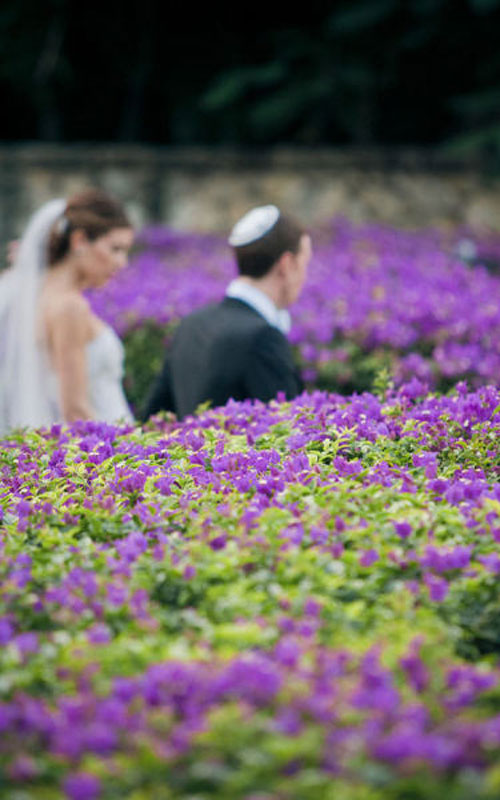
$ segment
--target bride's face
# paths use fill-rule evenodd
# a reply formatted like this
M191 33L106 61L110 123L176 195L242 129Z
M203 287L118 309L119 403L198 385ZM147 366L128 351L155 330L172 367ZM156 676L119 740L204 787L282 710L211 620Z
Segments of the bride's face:
M80 271L86 285L91 288L97 288L104 285L122 269L126 266L129 252L133 242L134 235L131 228L116 228L92 241L87 239L77 249L80 259Z

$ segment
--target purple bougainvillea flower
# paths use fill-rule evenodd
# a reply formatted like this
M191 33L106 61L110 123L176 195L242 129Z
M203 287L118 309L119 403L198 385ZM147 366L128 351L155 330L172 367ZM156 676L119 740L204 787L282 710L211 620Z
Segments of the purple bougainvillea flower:
M424 581L428 589L430 599L435 602L442 602L447 596L449 589L449 583L443 578L438 577L430 573L426 573L424 576Z
M226 545L227 539L225 535L222 534L218 536L211 539L209 543L211 548L216 551L224 549Z
M39 643L37 634L33 632L22 633L15 636L13 640L15 644L21 653L25 655L36 652L38 649Z
M10 620L4 617L0 619L0 646L5 646L10 641L11 641L14 635L14 629L12 624Z
M408 538L412 533L412 529L410 524L406 522L398 522L393 524L396 532L398 536L404 539Z
M87 630L87 635L88 639L91 643L96 644L104 644L108 643L111 639L111 632L107 625L101 623L97 623Z
M63 789L68 800L98 800L101 794L101 783L97 777L87 772L76 772L67 776L63 782Z
M400 663L406 674L410 683L419 694L427 688L430 678L430 672L420 654L420 649L421 641L418 639L412 642L408 653L400 659Z
M478 555L478 561L480 561L486 569L494 574L500 574L500 555L495 552L490 554L482 555Z
M373 564L379 559L379 555L376 549L373 548L362 551L359 557L359 562L360 566L365 567L369 567Z
M193 565L187 564L183 571L183 577L187 580L189 580L195 577L196 573L196 569Z

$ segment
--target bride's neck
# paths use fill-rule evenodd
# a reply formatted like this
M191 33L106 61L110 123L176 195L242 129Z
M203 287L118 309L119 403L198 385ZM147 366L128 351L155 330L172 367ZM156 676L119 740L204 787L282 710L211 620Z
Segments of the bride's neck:
M86 283L74 260L70 258L66 258L52 265L46 272L46 285L52 286L67 290L74 290L80 292L86 288Z

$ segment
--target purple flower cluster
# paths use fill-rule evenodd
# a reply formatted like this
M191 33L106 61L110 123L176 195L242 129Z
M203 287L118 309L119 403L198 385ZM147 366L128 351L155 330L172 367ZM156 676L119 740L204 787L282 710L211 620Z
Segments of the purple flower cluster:
M143 428L86 422L10 436L0 446L0 777L9 790L50 792L79 800L154 791L166 784L180 798L199 794L202 772L206 796L245 798L264 792L310 800L328 785L349 786L359 771L376 800L381 800L375 776L382 774L402 792L409 775L442 788L472 775L481 783L500 754L498 639L500 548L500 391L488 385L471 392L463 383L447 396L427 394L413 382L389 391L384 400L369 393L348 397L317 391L288 402L231 402L180 422L160 417ZM304 787L312 770L320 787L311 794Z
M346 649L337 650L316 644L296 630L296 624L290 619L290 631L269 653L254 651L225 660L216 659L185 662L171 660L150 665L140 677L116 677L105 695L97 695L91 686L50 701L18 693L11 700L0 704L0 730L5 736L1 749L3 759L12 759L8 771L15 783L38 777L34 754L44 751L49 765L63 758L73 769L63 783L68 797L100 797L98 780L82 770L83 757L93 754L112 770L112 758L121 753L131 759L146 748L153 770L160 764L186 771L203 756L204 743L214 731L214 709L220 722L228 708L238 707L238 716L252 734L272 741L274 734L295 738L307 727L318 730L317 749L308 757L329 776L347 774L354 754L385 762L397 769L404 765L414 770L425 764L440 772L486 765L500 749L500 716L471 720L467 712L479 697L499 686L500 672L442 663L431 679L419 652L420 642L413 641L395 669L383 666L378 648L360 656ZM230 735L231 715L222 725ZM404 692L400 687L403 675L409 676Z

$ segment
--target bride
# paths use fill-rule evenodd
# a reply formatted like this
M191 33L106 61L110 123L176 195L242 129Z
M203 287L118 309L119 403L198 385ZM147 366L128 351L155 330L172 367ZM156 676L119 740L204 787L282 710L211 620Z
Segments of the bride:
M64 200L51 200L34 214L17 249L14 265L0 277L0 432L26 426L38 427L56 422L94 419L109 422L133 419L122 389L123 347L115 332L94 314L84 293L86 289L100 287L125 266L133 238L132 226L122 206L102 190L89 189Z

